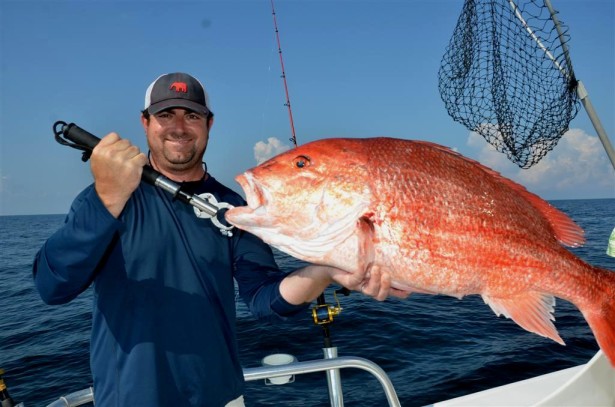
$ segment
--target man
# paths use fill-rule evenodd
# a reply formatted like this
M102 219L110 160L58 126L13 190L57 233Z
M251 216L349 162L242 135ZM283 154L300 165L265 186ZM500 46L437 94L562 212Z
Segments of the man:
M301 312L333 281L382 300L389 294L389 279L372 270L372 276L354 276L333 268L311 265L287 275L280 273L269 247L253 235L238 230L230 237L224 236L209 220L196 217L192 208L151 185L140 182L143 166L148 164L193 194L210 193L219 201L236 206L245 204L241 197L215 180L202 163L213 121L208 95L199 81L185 72L161 75L147 89L141 119L150 151L149 158L127 140L111 132L92 151L91 166L94 182L75 199L63 227L48 239L36 256L33 268L35 282L43 300L50 304L67 303L93 284L94 299L91 345L91 366L96 404L103 406L242 406L244 384L236 343L234 279L237 283L240 295L255 315L261 318L289 318Z

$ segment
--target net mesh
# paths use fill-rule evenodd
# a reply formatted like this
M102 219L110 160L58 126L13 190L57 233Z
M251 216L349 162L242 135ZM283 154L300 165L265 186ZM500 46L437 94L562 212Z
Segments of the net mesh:
M576 90L576 80L564 47L569 40L566 27L561 23L562 41L549 11L542 0L466 0L452 37L443 57L438 75L440 95L450 116L481 136L521 168L528 168L535 164L549 151L553 149L578 111L579 106Z

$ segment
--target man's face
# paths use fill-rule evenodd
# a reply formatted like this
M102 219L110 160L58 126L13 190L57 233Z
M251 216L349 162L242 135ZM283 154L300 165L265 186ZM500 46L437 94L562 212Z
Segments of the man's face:
M160 170L172 173L185 172L201 165L202 160L208 141L210 123L205 115L180 108L172 108L150 116L149 121L142 119L143 125L146 131L148 144L151 151L152 166Z

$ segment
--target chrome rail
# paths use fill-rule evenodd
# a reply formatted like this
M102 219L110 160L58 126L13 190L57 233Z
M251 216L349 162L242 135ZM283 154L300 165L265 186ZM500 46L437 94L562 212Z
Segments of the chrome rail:
M380 366L369 360L364 358L343 356L330 359L314 360L295 362L284 365L249 368L243 368L244 380L249 381L261 380L291 375L296 375L326 371L330 371L334 369L351 368L356 368L364 370L375 376L381 384L387 398L389 406L394 407L400 407L400 403L393 385L385 371ZM47 407L75 407L94 401L93 389L90 388L68 394L47 405Z
M48 405L47 407L75 407L83 405L89 403L93 402L94 398L93 392L93 388L89 386L89 388L74 392L62 397Z
M390 407L400 407L400 403L393 385L385 371L378 365L364 358L356 357L343 357L345 356L331 359L314 360L299 362L295 362L285 365L280 365L272 367L245 368L243 369L245 381L250 381L297 374L303 374L345 368L358 368L367 371L376 377L382 386Z

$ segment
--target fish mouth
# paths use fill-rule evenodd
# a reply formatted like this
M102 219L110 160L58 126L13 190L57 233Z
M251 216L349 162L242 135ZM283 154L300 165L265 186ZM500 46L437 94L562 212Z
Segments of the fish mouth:
M259 228L265 228L271 221L271 217L267 215L267 204L270 200L269 194L266 189L261 186L255 179L252 172L248 171L239 175L235 179L239 184L243 190L246 196L247 206L240 206L229 209L224 215L227 222L241 229L254 232Z
M246 200L249 208L254 211L261 207L265 206L267 202L266 194L263 188L255 181L254 177L251 172L246 172L239 175L235 178L236 180L242 188L246 196Z

